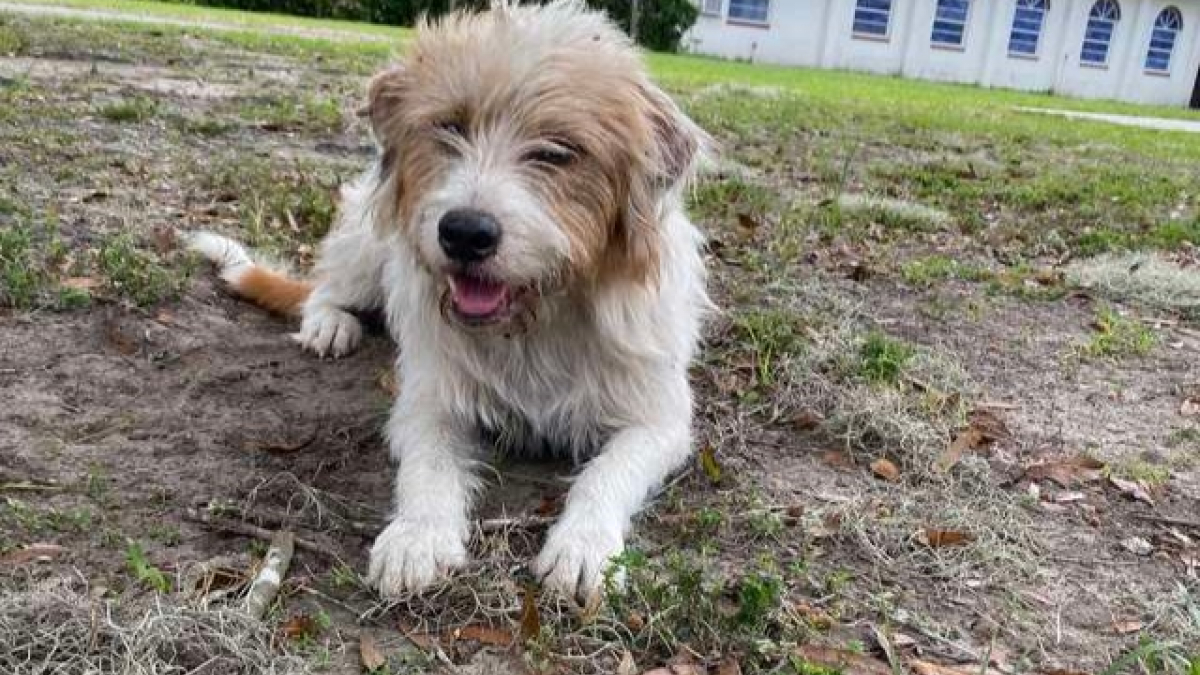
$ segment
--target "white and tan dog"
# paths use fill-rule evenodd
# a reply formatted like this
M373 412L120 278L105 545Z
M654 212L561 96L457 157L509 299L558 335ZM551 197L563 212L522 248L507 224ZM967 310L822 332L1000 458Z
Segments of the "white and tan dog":
M266 307L303 316L298 342L319 355L340 356L355 348L362 334L358 319L347 310L381 308L400 347L397 368L401 390L387 429L392 455L399 461L394 518L373 544L369 577L386 596L420 590L466 562L472 502L480 486L476 466L488 445L510 450L557 448L586 463L570 489L563 512L533 565L549 586L585 601L596 597L608 559L620 553L632 519L652 492L690 456L692 405L688 374L707 302L698 231L681 210L681 192L707 142L704 134L649 80L635 48L606 18L573 0L559 0L542 7L500 2L484 13L452 15L420 27L404 61L374 78L369 87L369 119L382 150L377 165L344 191L339 222L322 246L312 282L296 282L253 262L242 246L217 235L198 233L192 244L219 264L234 290Z

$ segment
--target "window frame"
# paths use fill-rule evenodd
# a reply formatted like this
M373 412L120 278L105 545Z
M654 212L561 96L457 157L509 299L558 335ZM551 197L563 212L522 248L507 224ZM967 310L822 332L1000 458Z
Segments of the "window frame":
M772 9L772 4L771 0L729 0L725 3L725 16L727 24L762 28L769 27ZM739 17L735 17L732 12L735 2L755 3L762 2L765 6L764 18L760 20Z
M719 17L723 16L723 12L725 0L700 0L700 13L702 16ZM711 4L715 4L715 9L711 8Z
M1080 66L1092 68L1107 69L1110 63L1112 54L1112 47L1122 16L1121 6L1117 0L1096 0L1089 11L1079 54ZM1104 42L1103 61L1097 61L1084 58L1088 51L1089 41L1094 46L1098 44L1097 40L1090 39L1088 34L1092 32L1094 23L1098 25L1107 24L1108 29L1107 36ZM1111 7L1113 16L1098 16L1098 9L1102 8L1106 10Z
M889 42L892 34L893 17L895 9L895 0L855 0L854 9L852 16L851 35L852 39L883 42ZM884 11L886 18L883 34L858 30L859 18L859 12L863 9L874 12ZM874 7L864 7L863 2L887 2L887 10L880 10Z
M1006 51L1009 58L1036 60L1040 59L1042 51L1047 18L1051 7L1051 0L1014 0L1014 10L1010 24L1009 37L1006 47ZM1040 12L1037 29L1034 34L1033 51L1029 52L1016 51L1013 49L1014 35L1017 31L1017 22L1022 11L1033 12ZM1032 8L1033 5L1040 5L1040 8ZM1028 30L1023 32L1028 34Z
M954 51L966 51L970 24L973 8L975 3L971 0L935 0L934 14L930 32L930 46L935 49ZM959 43L939 42L935 39L938 21L948 21L939 17L939 12L942 8L944 2L964 2L964 16L959 26Z
M1172 67L1174 63L1175 49L1179 42L1179 37L1183 30L1184 25L1182 12L1173 4L1162 9L1156 16L1155 21L1151 28L1150 36L1146 49L1145 57L1143 61L1143 69L1146 74L1160 76L1170 76ZM1154 42L1156 35L1161 30L1169 30L1171 34L1171 42L1170 47L1166 52L1166 65L1162 68L1151 67L1150 60L1155 51ZM1173 27L1160 28L1160 23L1164 17L1172 17L1177 25Z

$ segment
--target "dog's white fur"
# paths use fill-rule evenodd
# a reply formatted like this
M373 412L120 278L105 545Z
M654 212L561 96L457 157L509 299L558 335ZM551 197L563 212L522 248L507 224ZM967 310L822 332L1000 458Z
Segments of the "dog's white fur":
M692 404L688 375L707 302L700 234L682 211L680 189L696 158L689 155L677 175L656 184L651 217L657 254L649 279L625 272L571 275L579 257L572 241L519 158L535 141L524 137L513 110L474 133L471 142L461 142L431 183L414 199L409 221L398 228L386 160L343 190L339 223L320 248L313 290L304 304L298 342L317 355L345 355L359 343L363 331L349 308L381 307L400 350L396 367L400 393L386 431L392 455L398 462L394 517L371 550L369 578L386 596L421 590L467 562L472 503L481 485L477 467L484 450L484 428L508 449L550 445L585 461L533 567L548 586L585 601L596 598L607 562L622 551L632 518L668 475L690 456ZM464 49L508 48L487 58L508 61L506 77L530 78L534 69L554 67L564 48L592 41L601 60L609 53L628 59L617 86L646 87L698 152L704 136L646 80L632 48L606 20L572 0L561 0L541 8L500 5L481 17L459 17L425 40L449 40L468 35L481 43ZM437 243L437 224L444 212L466 206L492 212L505 227L501 248L488 264L489 273L513 285L530 284L542 291L524 325L484 331L468 329L444 316L445 258ZM206 240L200 247L242 264L247 254L229 255L226 242Z

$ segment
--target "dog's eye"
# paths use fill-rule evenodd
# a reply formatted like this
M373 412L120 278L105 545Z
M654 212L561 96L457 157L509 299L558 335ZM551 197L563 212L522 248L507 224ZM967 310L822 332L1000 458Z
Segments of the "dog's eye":
M448 120L437 123L437 127L441 132L457 138L465 138L467 135L466 125L462 122L457 120Z
M560 146L544 147L528 152L524 157L525 162L554 167L559 167L569 165L576 157L578 153L568 148Z

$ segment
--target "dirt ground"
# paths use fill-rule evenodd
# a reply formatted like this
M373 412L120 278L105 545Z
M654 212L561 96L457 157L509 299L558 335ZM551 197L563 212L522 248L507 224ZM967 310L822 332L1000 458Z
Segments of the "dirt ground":
M371 147L352 114L363 83L381 57L332 46L277 44L172 27L149 28L0 15L0 214L0 232L19 235L0 242L0 426L0 600L64 578L95 602L141 608L159 592L177 604L195 603L194 570L214 558L243 576L266 546L247 526L294 529L304 541L269 622L274 648L299 655L314 672L362 672L364 634L389 662L374 672L641 672L673 661L677 672L778 672L891 672L940 666L944 673L1196 673L1200 648L1200 335L1192 314L1149 309L1069 284L1061 264L1078 257L1029 247L1016 262L1011 245L936 224L946 202L913 216L917 187L867 204L840 199L832 225L826 189L870 193L870 177L917 166L930 155L973 171L1006 162L1005 149L946 144L933 150L884 137L862 151L854 171L831 169L790 145L829 138L819 120L779 143L732 123L713 126L735 99L766 101L774 94L678 88L682 102L729 147L726 163L699 186L694 209L709 234L714 293L720 306L697 369L699 459L640 520L629 595L589 619L546 597L531 608L523 568L567 483L568 465L499 460L480 519L476 566L432 596L384 605L360 581L369 544L390 503L391 471L379 432L391 398L394 348L378 326L358 353L334 363L304 355L287 339L294 326L229 297L207 269L180 251L173 231L224 230L303 270L329 220L336 186L370 158ZM1162 208L1196 218L1196 197L1185 190ZM996 204L997 229L1035 217ZM1161 251L1174 264L1191 264L1187 243ZM18 653L3 640L6 617L0 608L0 654ZM949 258L982 268L945 267Z

